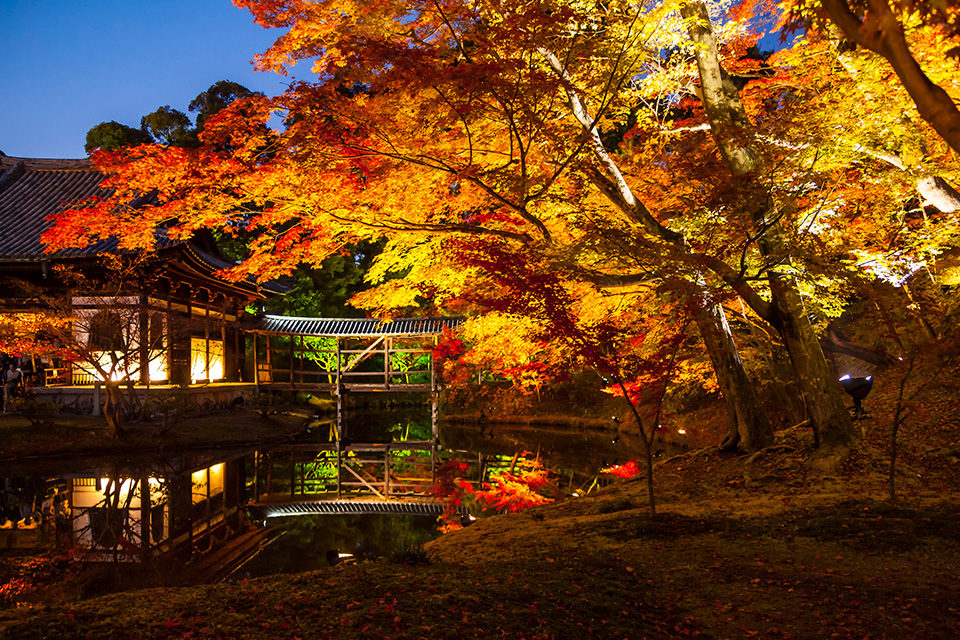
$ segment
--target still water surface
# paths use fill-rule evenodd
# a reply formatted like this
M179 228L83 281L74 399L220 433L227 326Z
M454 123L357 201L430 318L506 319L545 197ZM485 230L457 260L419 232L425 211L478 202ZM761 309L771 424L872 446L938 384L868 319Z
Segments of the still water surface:
M383 514L305 515L258 520L260 512L247 510L250 503L307 502L319 486L329 492L339 488L335 463L335 428L329 420L314 423L296 443L281 451L213 451L172 456L117 456L94 459L39 460L8 466L0 480L0 547L49 546L77 543L102 549L123 539L127 548L143 544L165 552L184 547L194 552L227 544L236 531L249 530L243 523L252 516L257 526L268 522L268 530L250 548L231 560L236 564L225 575L233 579L316 569L344 561L415 553L423 543L439 535L436 516ZM586 433L562 428L441 424L437 451L423 450L432 435L428 408L350 415L343 442L389 445L394 491L413 486L415 473L429 485L430 468L417 467L416 460L434 460L432 469L446 460L475 460L479 474L506 468L516 454L538 456L554 474L561 491L569 493L592 485L601 467L637 457L637 452L603 432ZM338 477L356 481L350 491L385 489L376 479L377 466L362 459L379 454L359 452L351 459L351 471ZM421 451L406 451L404 443L408 443Z

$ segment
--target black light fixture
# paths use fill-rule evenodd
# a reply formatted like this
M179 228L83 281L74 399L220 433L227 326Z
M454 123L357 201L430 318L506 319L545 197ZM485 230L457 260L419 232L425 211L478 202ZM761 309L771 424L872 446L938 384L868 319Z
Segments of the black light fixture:
M872 388L872 376L860 377L853 377L846 375L840 378L840 382L844 390L853 398L854 404L854 417L862 416L866 413L863 409L862 404L862 400L866 398Z

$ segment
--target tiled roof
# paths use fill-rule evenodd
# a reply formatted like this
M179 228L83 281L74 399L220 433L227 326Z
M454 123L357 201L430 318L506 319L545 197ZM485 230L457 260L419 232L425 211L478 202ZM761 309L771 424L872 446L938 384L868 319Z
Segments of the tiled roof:
M464 319L459 317L443 318L413 318L395 319L388 321L372 318L349 319L298 317L267 315L259 319L258 331L274 334L319 336L328 337L366 337L435 335L443 332L444 327L454 328L463 323Z
M67 203L103 193L99 186L104 177L92 168L87 160L26 159L1 156L0 161L0 260L33 261L47 257L39 237L52 224L45 218L64 209ZM117 242L108 240L80 249L72 249L56 253L56 257L72 257L95 254L114 249Z
M0 262L34 262L47 258L75 258L117 251L117 239L103 240L87 247L46 254L40 237L52 224L47 219L50 215L64 210L69 203L94 195L106 195L105 191L99 187L105 176L91 167L88 159L39 159L11 157L0 155ZM191 252L201 266L211 272L232 267L231 263L202 250L189 242L183 244L169 239L164 228L156 231L157 249L171 248L179 245ZM284 293L290 289L275 280L258 284L251 278L244 285L274 293Z
M211 271L225 270L234 267L235 264L216 256L202 250L194 244L188 244L187 247L192 254ZM276 294L288 293L292 288L276 280L258 282L253 276L249 276L245 280L246 284L261 288Z

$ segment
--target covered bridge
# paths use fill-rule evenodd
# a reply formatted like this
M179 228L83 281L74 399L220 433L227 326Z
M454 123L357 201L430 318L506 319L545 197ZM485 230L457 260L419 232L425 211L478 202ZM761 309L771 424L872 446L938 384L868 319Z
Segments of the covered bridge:
M258 318L248 330L253 336L253 348L258 384L267 384L274 388L341 391L434 391L436 387L433 351L445 329L453 329L462 324L464 318L411 318L384 320L365 318L314 318L267 315Z

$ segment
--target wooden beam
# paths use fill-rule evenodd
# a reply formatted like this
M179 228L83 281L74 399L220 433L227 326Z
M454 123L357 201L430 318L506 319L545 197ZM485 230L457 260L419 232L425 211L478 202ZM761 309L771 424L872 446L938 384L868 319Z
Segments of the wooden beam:
M345 469L349 472L355 477L366 487L376 495L381 498L385 498L385 496L371 484L368 480L364 478L351 468L348 466L341 467Z
M208 383L211 382L210 369L210 321L209 316L210 312L208 308L204 308L204 330L205 352L205 361L204 365L205 373L205 377Z
M294 341L296 336L290 334L289 339L289 380L292 387L295 383L294 376Z

